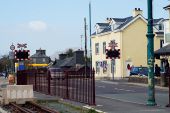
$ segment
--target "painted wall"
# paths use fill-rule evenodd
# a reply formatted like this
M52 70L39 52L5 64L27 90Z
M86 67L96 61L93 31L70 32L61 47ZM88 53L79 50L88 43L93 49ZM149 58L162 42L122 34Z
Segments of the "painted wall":
M122 41L123 49L123 66L122 68L124 72L123 73L124 77L126 74L126 69L127 65L125 64L126 60L131 60L133 65L135 66L139 66L142 65L143 67L147 67L147 39L146 35L147 31L147 23L146 23L141 19L137 19L137 20L128 26L123 32L123 43ZM154 42L154 50L156 50L160 48L160 39L163 39L163 37L156 37L155 35Z
M97 35L92 37L92 65L96 70L96 61L100 61L107 60L108 67L107 69L107 73L103 73L103 71L101 67L100 69L100 73L97 73L95 74L96 78L113 78L113 74L115 79L118 78L126 77L128 75L127 70L127 64L130 63L130 65L139 66L141 65L145 67L147 66L147 39L146 35L147 31L147 23L145 22L141 19L137 19L136 21L131 24L121 32L114 32L106 33L101 35ZM120 49L120 59L116 59L115 62L115 66L114 68L115 72L113 73L111 73L111 61L110 59L106 59L106 55L104 54L103 53L103 43L105 40L106 44L107 49L108 48L108 44L111 40L115 40L116 43L118 43L118 47L115 49ZM155 37L154 40L155 46L154 44L154 49L156 50L160 48L160 39L163 39L163 37ZM95 53L95 43L99 43L99 53L97 56ZM159 61L156 62L159 63Z
M106 49L109 49L109 47L108 47L111 40L115 40L116 43L118 43L118 47L116 47L116 49L120 49L120 34L121 36L120 32L116 33L113 32L109 33L108 33L104 35L96 35L96 36L92 38L92 65L94 68L95 70L96 68L96 61L101 61L99 62L106 61L107 61L107 72L103 72L103 68L101 66L100 69L100 73L97 73L95 74L96 78L113 78L113 74L111 72L111 59L106 59L106 55L107 54L103 53L103 42L106 42ZM119 77L117 76L121 75L120 70L121 70L120 63L121 60L120 59L116 59L115 62L115 66L114 68L115 72L114 70L115 74L114 72L115 77ZM96 55L95 52L95 44L98 43L99 43L99 54Z

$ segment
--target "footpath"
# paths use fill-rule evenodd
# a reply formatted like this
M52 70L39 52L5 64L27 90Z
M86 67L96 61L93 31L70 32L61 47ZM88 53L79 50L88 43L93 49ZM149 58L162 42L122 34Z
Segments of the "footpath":
M156 87L156 89L160 89L164 91L163 93L156 93L156 101L158 104L158 105L153 107L149 106L146 106L146 97L147 95L143 93L135 93L117 94L107 94L97 95L96 93L96 106L91 106L80 103L75 102L66 100L63 100L63 102L70 103L68 104L75 105L81 107L83 107L89 109L95 109L99 112L104 113L170 113L170 108L165 107L165 106L168 102L169 97L168 96L168 88ZM56 97L34 92L35 99L40 100L58 100L58 98ZM8 83L7 79L0 77L0 88L5 88ZM123 82L122 84L128 85L132 85L144 87L147 87L147 85L143 84L133 83ZM103 81L106 82L108 84L114 84L114 81ZM1 113L1 109L0 107L0 111ZM143 96L144 95L146 96Z

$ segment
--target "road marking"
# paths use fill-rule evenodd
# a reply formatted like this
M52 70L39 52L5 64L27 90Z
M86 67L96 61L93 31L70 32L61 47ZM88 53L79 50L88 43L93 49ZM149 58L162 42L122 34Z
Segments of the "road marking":
M118 85L120 83L116 82L106 81L102 81L100 82L111 84Z
M133 104L146 105L146 104L138 102L131 101L120 99L115 98L113 97L109 97L98 95L95 96L108 99L117 100L123 102L132 103Z
M93 109L99 113L106 113L108 112L104 112L100 110L98 110L90 106L86 105L82 107L85 107L83 108L89 109Z
M104 86L98 86L96 87L105 88L105 86Z
M97 105L98 107L102 107L104 105Z
M142 111L149 112L147 111L151 112L160 111L164 111L161 109L150 109L146 110L139 110Z
M131 92L136 92L133 90L129 90L117 88L113 88L116 90L124 91Z

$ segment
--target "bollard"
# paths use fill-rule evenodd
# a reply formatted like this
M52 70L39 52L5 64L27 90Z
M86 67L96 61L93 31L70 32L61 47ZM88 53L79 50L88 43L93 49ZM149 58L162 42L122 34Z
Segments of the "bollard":
M165 106L167 107L170 107L170 76L168 76L168 80L169 84L168 82L169 86L168 84L169 88L169 104Z

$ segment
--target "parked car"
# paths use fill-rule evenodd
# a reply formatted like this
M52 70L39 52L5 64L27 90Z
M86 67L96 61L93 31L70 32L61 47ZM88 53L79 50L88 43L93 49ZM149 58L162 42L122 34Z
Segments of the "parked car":
M0 75L1 76L5 76L5 73L1 72Z
M146 67L133 67L130 72L130 76L133 75L147 76L148 74L148 68Z

